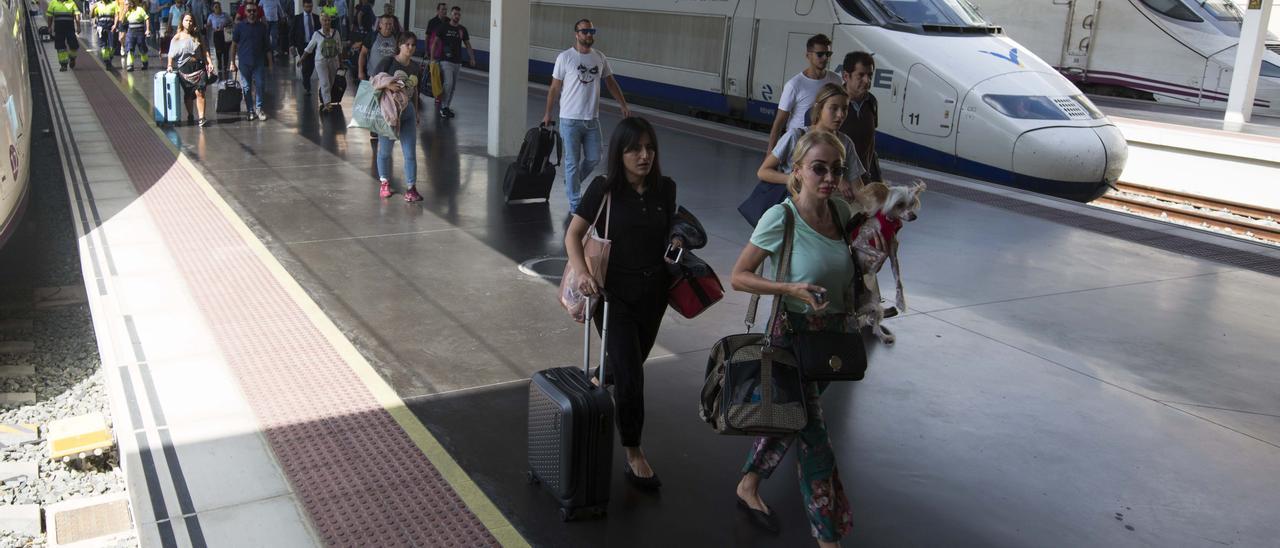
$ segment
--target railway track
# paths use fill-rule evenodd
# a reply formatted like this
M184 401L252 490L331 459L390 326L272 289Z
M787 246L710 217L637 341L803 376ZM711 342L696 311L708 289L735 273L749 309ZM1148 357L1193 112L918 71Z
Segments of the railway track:
M1091 203L1098 205L1150 217L1201 227L1266 242L1275 245L1280 245L1280 211L1134 184L1119 182L1114 189Z

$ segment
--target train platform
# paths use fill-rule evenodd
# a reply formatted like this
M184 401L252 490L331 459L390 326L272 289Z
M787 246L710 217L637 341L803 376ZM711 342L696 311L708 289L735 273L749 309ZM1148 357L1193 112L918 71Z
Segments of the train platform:
M558 184L548 204L506 205L500 192L505 161L484 155L487 97L482 74L469 72L459 85L455 119L426 118L419 139L419 204L378 198L368 133L347 128L341 113L319 116L286 66L270 71L266 122L218 119L209 127L154 128L150 117L151 73L107 72L86 57L74 72L51 71L47 43L39 69L51 84L56 140L64 153L94 321L113 393L113 416L140 536L146 546L724 545L797 547L811 541L790 463L761 490L784 527L777 537L757 532L734 507L733 489L750 440L716 436L697 418L696 405L708 349L720 337L740 331L747 297L735 291L697 320L668 314L647 368L645 449L665 485L658 496L631 490L615 462L609 515L602 519L562 524L550 496L524 481L527 380L538 369L580 363L580 330L558 307L554 279L562 262L566 203ZM897 345L875 349L866 381L832 387L823 405L855 517L849 545L866 546L1140 546L1265 545L1280 534L1272 509L1280 504L1280 387L1275 310L1280 310L1280 250L890 163L893 182L928 182L921 218L904 229L901 253L910 312L889 322ZM680 203L700 217L711 237L703 256L724 277L750 234L735 205L753 187L764 136L638 108L658 126L662 169L679 183ZM531 85L529 126L541 115L544 97ZM619 117L607 101L601 115L606 137ZM403 189L398 150L392 187Z
M1119 182L1197 197L1229 207L1236 205L1252 206L1270 210L1280 210L1280 154L1280 119L1257 115L1250 124L1225 125L1222 119L1222 112L1203 109L1108 97L1091 97L1123 134L1128 145L1128 159Z
M1176 105L1131 99L1101 96L1090 96L1091 100L1105 113L1114 119L1138 121L1205 130L1205 135L1215 135L1215 132L1246 140L1256 140L1280 145L1280 119L1256 114L1249 123L1229 125L1223 121L1223 111L1196 107Z

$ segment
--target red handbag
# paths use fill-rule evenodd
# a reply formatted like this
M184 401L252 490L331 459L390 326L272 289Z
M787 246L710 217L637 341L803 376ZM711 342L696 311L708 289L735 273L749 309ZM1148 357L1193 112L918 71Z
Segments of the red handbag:
M694 265L680 264L680 273L676 278L669 291L669 306L686 318L694 318L723 298L724 292L723 287L716 273L704 262L688 254Z

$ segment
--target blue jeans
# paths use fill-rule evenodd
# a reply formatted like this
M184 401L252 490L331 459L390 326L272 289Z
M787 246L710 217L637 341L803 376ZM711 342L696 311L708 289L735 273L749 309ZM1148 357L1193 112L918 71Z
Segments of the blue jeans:
M246 108L251 111L254 109L263 109L263 92L265 76L265 67L261 65L257 66L242 65L238 64L239 83L243 92Z
M403 154L406 183L407 188L415 187L416 181L416 110L411 103L401 114L399 128L399 140ZM392 140L379 134L376 161L378 175L380 179L390 179L392 147Z
M571 213L577 210L581 184L591 173L600 162L602 151L602 138L598 119L582 120L559 118L559 129L564 145L564 175L565 187Z

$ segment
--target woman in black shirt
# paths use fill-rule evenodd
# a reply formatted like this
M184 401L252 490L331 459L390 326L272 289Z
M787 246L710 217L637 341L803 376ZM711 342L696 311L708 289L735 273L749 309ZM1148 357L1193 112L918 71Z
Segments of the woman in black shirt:
M644 418L643 385L643 365L653 347L666 306L670 277L666 268L665 251L669 243L678 247L684 244L677 238L669 241L668 230L676 205L676 185L671 179L661 176L656 136L648 121L635 117L624 119L613 132L609 149L608 175L596 178L585 192L566 232L565 242L570 262L577 272L587 272L582 241L594 219L600 235L607 233L612 241L604 288L610 298L609 337L606 343L606 375L613 379L618 429L625 453L624 470L629 481L643 489L657 489L661 484L639 445ZM581 276L578 289L584 296L598 293L598 283L590 276ZM610 200L608 212L598 215L607 196ZM602 320L597 313L595 317L598 331Z

